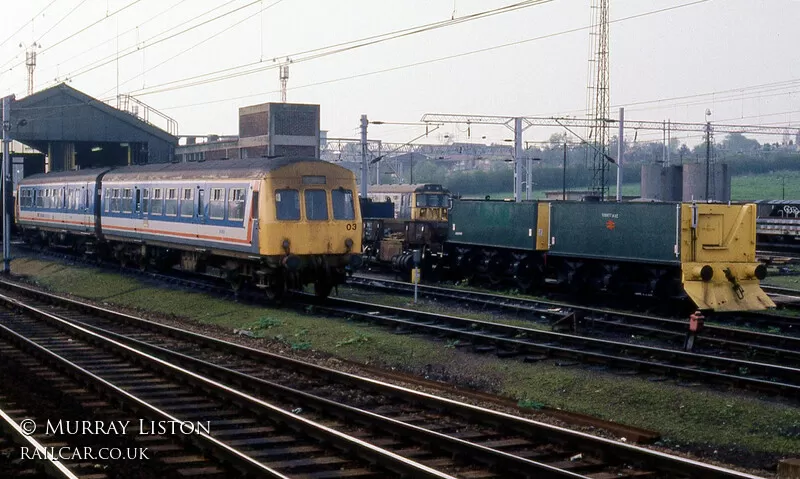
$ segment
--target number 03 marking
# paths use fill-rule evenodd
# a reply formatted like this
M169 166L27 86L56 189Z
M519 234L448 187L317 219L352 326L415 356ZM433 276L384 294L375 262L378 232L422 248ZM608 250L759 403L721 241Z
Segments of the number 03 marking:
M349 231L353 231L357 230L357 224L353 223L354 224L348 224L346 225L346 229Z

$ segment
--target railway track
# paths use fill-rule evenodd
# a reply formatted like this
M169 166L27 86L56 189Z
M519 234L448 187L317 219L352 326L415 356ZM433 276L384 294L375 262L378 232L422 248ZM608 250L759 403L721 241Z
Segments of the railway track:
M57 478L66 479L79 479L76 475L61 461L45 453L41 460L22 460L19 453L14 455L4 453L0 458L0 476L5 477L24 477L32 479ZM0 452L21 452L21 447L31 451L45 451L47 446L35 438L29 436L19 424L30 416L11 402L10 406L14 409L0 410ZM9 404L7 396L0 396L0 404ZM95 479L102 479L106 475L96 475Z
M589 477L597 479L651 475L658 477L753 477L646 449L552 426L305 363L72 301L41 294L17 285L13 290L36 296L29 312L58 326L59 330L78 328L159 357L164 360L230 383L253 394L269 396L269 400L337 430L369 437L368 441L437 468L458 477ZM6 296L4 300L22 308L20 300Z
M469 304L485 310L511 313L517 318L548 326L557 331L596 336L604 332L627 336L634 335L640 339L653 339L671 344L682 348L688 331L688 321L636 313L584 306L553 301L530 299L450 288L419 285L419 294L432 299L459 304ZM790 322L781 318L779 323L787 334L778 334L713 324L706 324L696 337L694 351L707 354L720 354L730 357L740 357L752 360L772 361L800 366L800 337L791 333L800 333L800 319L795 318ZM349 279L354 287L407 295L413 294L413 285L402 282L358 276ZM753 316L760 321L773 321L775 317L766 315Z
M117 401L121 401L146 420L144 424L180 425L182 432L191 429L193 433L180 435L199 450L216 458L218 464L232 464L238 473L275 478L298 477L403 477L447 478L451 476L389 452L382 448L314 422L183 368L178 367L145 352L13 300L2 298L17 311L0 314L0 336L21 348L57 364ZM204 454L185 458L186 475L206 474L230 477L231 469L209 470L220 466L206 463Z

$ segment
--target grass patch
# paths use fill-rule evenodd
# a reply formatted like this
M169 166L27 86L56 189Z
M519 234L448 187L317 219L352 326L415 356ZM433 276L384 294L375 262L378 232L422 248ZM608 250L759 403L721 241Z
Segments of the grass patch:
M619 376L582 367L561 367L550 361L527 363L460 351L452 341L437 341L412 335L394 335L385 328L343 319L316 317L284 310L240 304L191 292L156 288L142 282L97 270L37 260L20 259L11 264L15 274L23 274L56 292L73 294L143 311L170 315L220 327L224 330L248 329L262 335L265 345L274 344L273 349L311 350L361 362L423 374L431 378L453 381L506 395L530 406L560 408L661 432L670 444L693 444L729 450L743 448L755 454L790 455L800 450L800 408L773 400L761 400L754 397L679 386L672 381L649 381L641 377Z

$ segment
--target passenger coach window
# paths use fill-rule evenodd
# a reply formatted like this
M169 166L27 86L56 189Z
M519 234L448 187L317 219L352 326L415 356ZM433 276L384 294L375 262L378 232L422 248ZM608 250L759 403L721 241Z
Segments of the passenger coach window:
M120 190L118 189L113 189L111 203L111 211L114 212L119 212L120 210Z
M332 190L331 193L333 212L334 219L339 220L351 220L355 219L353 200L353 195L351 190L340 189Z
M224 219L225 209L225 188L212 188L209 200L209 218L220 220Z
M148 214L149 213L150 201L149 195L150 189L145 187L142 191L142 210L144 214Z
M300 220L300 208L299 193L297 190L287 189L276 190L275 194L276 210L276 216L278 220Z
M167 188L166 199L165 201L166 205L165 214L169 216L177 216L178 206L177 192L176 188Z
M132 189L126 187L123 191L122 200L121 211L127 213L132 213L132 201L133 197L132 193Z
M162 189L160 188L153 189L152 208L152 213L150 214L157 215L161 215L163 210L163 206Z
M192 217L194 208L193 195L193 188L184 188L181 198L180 215L184 217Z
M244 216L244 212L245 190L240 188L233 188L229 190L228 213L228 220L243 220Z
M307 220L328 220L327 201L327 196L325 190L305 190L304 194L306 207L306 216Z

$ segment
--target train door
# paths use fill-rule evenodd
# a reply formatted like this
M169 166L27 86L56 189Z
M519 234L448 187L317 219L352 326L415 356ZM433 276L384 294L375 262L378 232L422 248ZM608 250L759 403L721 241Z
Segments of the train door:
M134 218L141 219L143 218L143 201L142 188L138 187L134 187Z
M206 184L202 184L198 186L197 201L197 217L198 223L202 225L206 223Z

